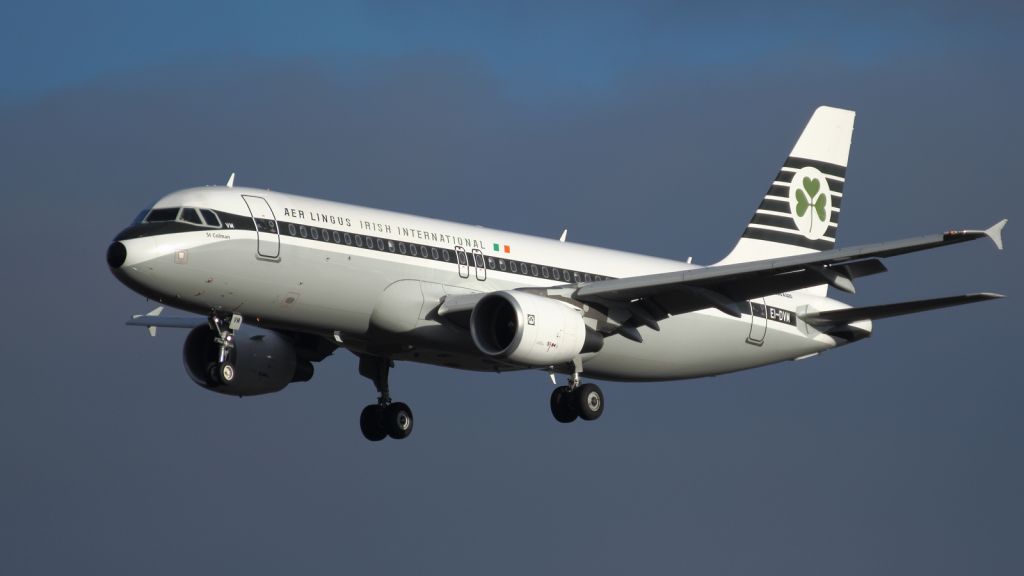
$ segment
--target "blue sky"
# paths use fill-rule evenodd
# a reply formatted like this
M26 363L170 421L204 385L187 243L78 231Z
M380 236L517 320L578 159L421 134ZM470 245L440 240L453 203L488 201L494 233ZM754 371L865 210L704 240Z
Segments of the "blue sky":
M375 61L426 53L468 61L500 79L510 91L543 95L605 90L641 71L739 70L748 72L769 67L785 68L795 59L817 58L832 68L859 70L889 65L893 59L934 58L977 58L988 51L1012 48L1020 10L1011 4L1001 8L972 5L913 3L897 5L799 3L684 6L669 2L628 4L607 2L527 3L312 2L304 3L199 2L153 3L99 2L95 3L11 3L3 8L4 34L0 39L7 100L39 96L55 89L181 61L215 58L239 60L311 60L343 75Z
M1024 208L1018 188L1024 125L1020 3L742 3L738 4L622 3L98 3L7 3L0 6L0 159L6 226L0 227L4 246L4 399L0 404L0 573L363 573L371 570L501 574L679 572L726 574L1019 574L1024 572L1024 473L1017 300L1024 291L1016 231ZM999 301L878 322L872 339L813 359L695 381L648 384L603 383L608 405L600 422L561 427L548 414L549 383L544 373L476 374L400 363L392 373L392 393L417 411L416 433L406 441L371 445L358 434L357 415L374 393L343 350L318 365L314 380L265 397L240 400L209 393L190 383L179 358L184 335L164 330L155 340L122 322L154 307L111 277L102 257L111 238L155 198L179 188L221 183L237 171L236 183L555 237L567 226L572 241L706 263L720 259L732 247L813 109L824 103L858 111L838 242L845 247L1009 220L1003 253L981 242L888 260L889 273L863 279L846 302L863 305L987 290L1010 295Z

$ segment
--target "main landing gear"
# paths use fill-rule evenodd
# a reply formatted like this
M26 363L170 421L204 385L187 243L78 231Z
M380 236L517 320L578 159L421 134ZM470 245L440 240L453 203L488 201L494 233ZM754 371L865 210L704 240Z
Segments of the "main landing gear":
M225 385L231 384L236 377L234 333L240 328L243 320L242 315L234 314L227 318L213 314L209 318L209 325L216 335L213 342L219 347L217 363L211 363L208 368L210 376L210 382L219 382Z
M575 373L569 381L568 385L560 386L554 389L551 395L550 404L552 414L557 421L563 423L571 423L578 418L587 421L597 420L603 412L604 402L603 393L597 385L590 383L580 383L579 374Z
M359 374L372 380L379 394L377 403L366 406L360 416L360 427L365 439L378 442L388 436L394 439L403 439L411 434L413 426L413 414L408 405L400 402L392 402L389 392L388 381L389 371L394 363L389 359L372 356L359 356Z

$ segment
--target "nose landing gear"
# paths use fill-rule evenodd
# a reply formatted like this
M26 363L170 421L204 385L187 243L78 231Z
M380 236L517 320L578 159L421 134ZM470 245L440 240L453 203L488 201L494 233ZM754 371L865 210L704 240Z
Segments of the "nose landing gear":
M240 328L244 318L238 314L232 314L229 319L212 313L209 319L210 328L216 333L214 343L219 347L217 363L210 365L209 370L211 382L219 382L225 385L231 384L235 379L237 372L235 365L234 345L235 332Z

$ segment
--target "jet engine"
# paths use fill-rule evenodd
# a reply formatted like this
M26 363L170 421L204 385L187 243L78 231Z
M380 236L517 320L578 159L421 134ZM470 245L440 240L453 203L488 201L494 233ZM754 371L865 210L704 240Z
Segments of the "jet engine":
M538 367L555 365L569 362L582 353L595 352L601 349L604 340L600 334L586 327L580 310L564 302L546 297L519 291L501 291L486 295L475 305L470 318L471 335L476 346L483 353L521 364Z
M219 348L214 340L215 332L206 325L194 328L189 334L184 344L183 355L186 370L191 379L204 388L223 394L239 396L252 396L280 391L292 382L309 380L313 374L313 363L299 358L295 346L281 334L273 331L243 325L235 334L233 360L237 375L230 384L223 383L217 375L217 367Z

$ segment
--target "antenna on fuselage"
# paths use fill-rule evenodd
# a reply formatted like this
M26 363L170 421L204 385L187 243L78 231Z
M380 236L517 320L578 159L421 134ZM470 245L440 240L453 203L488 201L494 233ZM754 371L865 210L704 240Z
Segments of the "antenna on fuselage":
M559 241L564 243L566 239L567 235L567 229L563 229L563 230L559 239Z
M233 185L235 177L235 173L233 171L230 175L226 185L226 187L231 188L233 188Z

